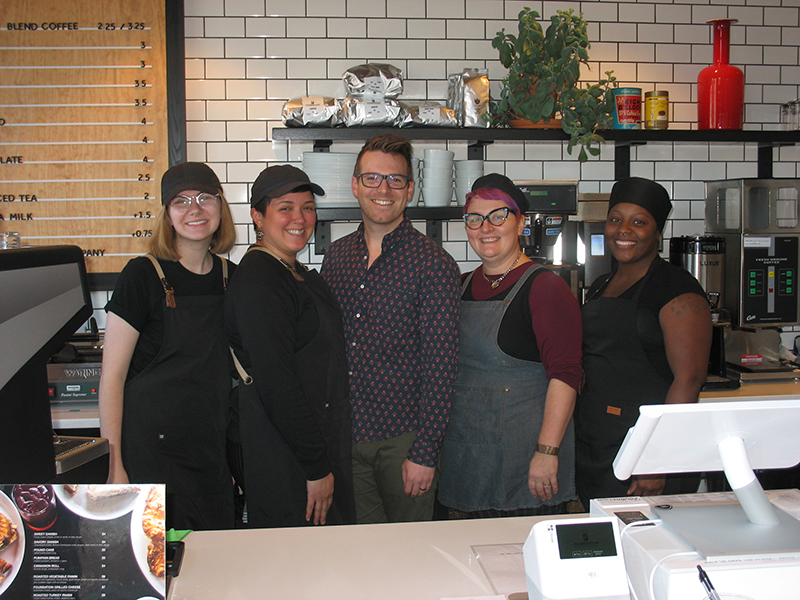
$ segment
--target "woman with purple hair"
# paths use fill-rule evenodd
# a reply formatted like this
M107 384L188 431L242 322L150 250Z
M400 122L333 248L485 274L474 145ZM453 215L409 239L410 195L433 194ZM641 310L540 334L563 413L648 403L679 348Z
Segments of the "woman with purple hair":
M581 320L579 306L567 284L558 276L524 255L519 242L528 205L525 195L506 176L491 174L478 178L466 200L464 218L469 243L482 262L478 269L463 276L458 375L454 391L452 412L442 448L439 500L448 509L449 518L470 518L554 514L565 512L567 502L575 498L573 409L581 377Z

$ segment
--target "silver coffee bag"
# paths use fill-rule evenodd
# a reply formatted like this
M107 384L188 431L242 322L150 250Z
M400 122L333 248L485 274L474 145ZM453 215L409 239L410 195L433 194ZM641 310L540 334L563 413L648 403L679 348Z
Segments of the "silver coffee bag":
M401 103L408 113L412 125L420 126L455 127L459 126L454 110L434 102L422 102L420 103Z
M394 99L403 93L402 70L392 65L383 63L368 63L349 68L343 75L343 82L348 97L364 97Z
M342 117L341 112L341 101L337 99L318 96L307 96L286 101L282 110L282 121L288 127L333 127L341 124Z
M342 113L344 125L348 127L367 126L401 127L410 125L407 113L396 100L373 100L349 97L342 100Z
M488 70L484 68L464 69L461 73L448 75L448 106L454 110L459 123L462 127L489 128L489 121L484 117L489 111L490 92Z

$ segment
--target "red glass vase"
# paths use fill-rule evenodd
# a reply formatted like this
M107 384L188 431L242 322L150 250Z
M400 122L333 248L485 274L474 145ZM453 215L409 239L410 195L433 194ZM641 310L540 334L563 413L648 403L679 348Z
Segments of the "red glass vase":
M737 19L715 19L707 22L713 25L713 64L703 69L698 76L698 130L741 130L743 126L744 104L744 74L738 67L729 64L730 38L730 27Z

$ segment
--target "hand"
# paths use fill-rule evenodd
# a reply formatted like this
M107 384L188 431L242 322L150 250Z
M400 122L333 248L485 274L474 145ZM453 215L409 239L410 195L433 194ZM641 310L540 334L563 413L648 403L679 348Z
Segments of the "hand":
M406 459L402 465L402 474L405 494L413 498L421 496L431 489L436 468L423 466Z
M558 493L558 482L557 478L558 468L558 457L553 455L544 454L535 452L530 462L528 477L528 485L531 495L544 501L551 500L554 495Z
M307 497L306 520L309 521L313 518L314 525L325 524L327 514L331 506L334 489L334 475L331 473L319 480L307 481Z
M626 494L633 496L649 496L662 494L665 486L666 476L633 476L631 486Z

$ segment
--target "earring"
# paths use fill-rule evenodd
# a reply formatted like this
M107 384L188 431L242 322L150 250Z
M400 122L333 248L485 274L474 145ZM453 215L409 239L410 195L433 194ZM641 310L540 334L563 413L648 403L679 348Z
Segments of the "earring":
M261 230L260 228L256 230L256 237L257 241L261 241L262 240L264 235L263 230Z

